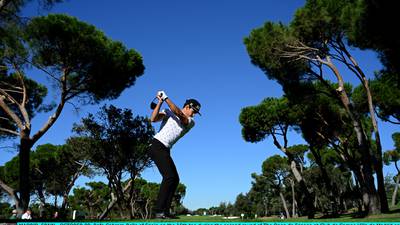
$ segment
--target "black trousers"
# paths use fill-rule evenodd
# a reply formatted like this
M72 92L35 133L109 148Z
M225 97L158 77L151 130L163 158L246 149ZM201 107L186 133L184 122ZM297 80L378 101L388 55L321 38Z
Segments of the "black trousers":
M166 146L156 139L153 139L150 146L149 153L148 151L150 157L154 162L163 178L161 184L156 204L156 213L164 213L169 214L169 210L171 206L173 197L175 193L177 187L179 183L179 176L174 163L170 155L170 149L166 147Z

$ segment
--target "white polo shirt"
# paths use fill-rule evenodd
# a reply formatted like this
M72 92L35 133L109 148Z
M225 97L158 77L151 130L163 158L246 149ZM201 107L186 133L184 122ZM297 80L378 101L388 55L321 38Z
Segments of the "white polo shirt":
M172 111L168 109L164 109L162 112L166 114L161 124L159 132L154 136L154 137L162 143L168 148L170 148L182 137L195 125L194 119L191 117L189 117L189 122L186 126L182 124L179 117L175 115Z

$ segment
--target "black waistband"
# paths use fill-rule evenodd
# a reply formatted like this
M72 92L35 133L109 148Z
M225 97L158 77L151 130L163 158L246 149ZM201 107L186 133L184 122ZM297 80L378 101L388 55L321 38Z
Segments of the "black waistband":
M153 138L152 142L151 140L151 145L155 145L160 147L169 151L171 149L167 147L162 143L162 142L155 138Z

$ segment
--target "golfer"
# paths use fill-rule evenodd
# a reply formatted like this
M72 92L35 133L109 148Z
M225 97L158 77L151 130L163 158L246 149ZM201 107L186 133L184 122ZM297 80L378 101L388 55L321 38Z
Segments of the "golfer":
M155 213L155 217L160 219L175 218L169 212L174 194L179 183L179 176L174 163L170 155L170 150L174 144L192 128L195 124L193 118L196 113L199 113L201 105L196 99L187 99L182 109L178 108L168 97L164 91L158 91L156 98L159 100L151 115L151 122L155 122L162 121L160 129L153 139L148 152L150 157L155 163L159 171L162 176L162 180L156 204ZM160 112L160 107L165 101L170 109L167 108Z

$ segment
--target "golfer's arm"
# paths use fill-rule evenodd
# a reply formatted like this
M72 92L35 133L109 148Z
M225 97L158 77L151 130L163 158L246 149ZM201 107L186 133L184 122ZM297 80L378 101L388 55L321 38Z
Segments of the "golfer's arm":
M161 102L160 100L154 109L151 115L150 121L153 122L157 122L163 119L165 115L165 113L161 112L159 112L159 111L161 107L162 101Z
M179 117L182 123L182 124L187 125L189 124L189 120L185 114L184 115L180 108L178 108L168 97L165 101L168 105L172 112Z

